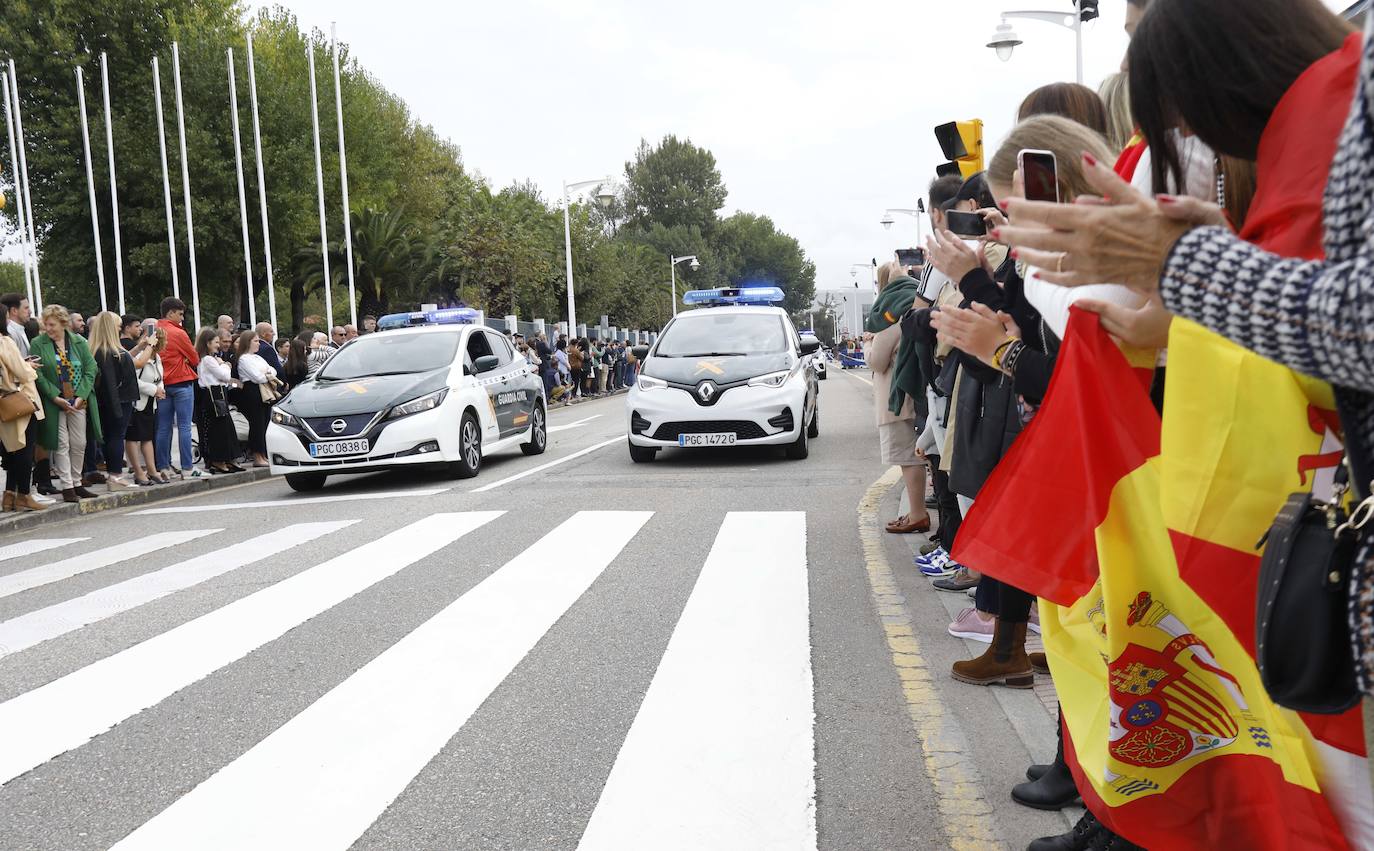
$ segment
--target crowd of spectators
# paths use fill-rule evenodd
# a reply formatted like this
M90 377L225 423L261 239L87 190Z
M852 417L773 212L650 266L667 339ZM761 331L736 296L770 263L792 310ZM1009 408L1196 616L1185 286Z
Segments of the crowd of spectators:
M1096 90L1065 83L1041 87L1024 98L1013 131L991 151L985 173L935 178L926 199L935 225L922 266L882 265L876 304L866 320L863 348L873 373L881 459L901 468L908 498L887 530L897 535L932 531L914 565L938 590L974 598L947 628L951 635L987 644L984 654L952 665L951 678L971 685L1028 688L1064 661L1026 648L1028 632L1038 632L1036 597L991 574L1007 575L995 559L960 565L952 553L988 554L994 547L971 547L965 519L1011 452L1024 449L1031 421L1053 398L1062 345L1082 324L1071 325L1072 308L1094 315L1121 348L1155 353L1150 402L1162 413L1171 375L1166 368L1171 329L1178 315L1297 371L1332 383L1339 409L1339 426L1354 504L1369 497L1374 446L1374 326L1370 199L1374 175L1374 55L1357 33L1317 0L1128 0L1127 30L1133 41L1121 71ZM1350 624L1344 629L1364 695L1374 690L1374 544L1359 540L1348 585ZM1010 796L1028 807L1058 810L1093 798L1066 761L1062 724L1060 749L1053 764L1031 766ZM1097 819L1092 806L1071 832L1032 842L1031 851L1142 847ZM1027 150L1055 154L1058 201L1027 201L1018 155ZM1362 796L1329 799L1350 846L1361 847L1361 831L1374 812L1365 782ZM954 233L945 217L950 211L978 213L987 234ZM1071 466L1059 471L1048 493L1083 489ZM1235 809L1278 807L1279 801L1237 801ZM1219 786L1207 791L1217 803L1241 792ZM1228 406L1237 388L1218 385L1215 396ZM1187 848L1212 828L1195 820ZM1254 589L1255 576L1233 576L1233 587ZM1269 518L1280 512L1288 493L1274 493Z
M638 371L638 363L629 345L623 341L604 341L582 337L571 340L561 333L551 346L544 331L530 338L514 331L511 335L517 351L523 355L532 373L539 375L544 383L546 397L551 403L560 401L570 403L580 399L609 395L632 386Z

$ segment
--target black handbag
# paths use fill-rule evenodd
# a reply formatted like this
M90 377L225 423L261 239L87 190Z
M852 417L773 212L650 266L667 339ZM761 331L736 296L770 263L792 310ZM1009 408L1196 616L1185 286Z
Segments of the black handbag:
M226 388L222 385L213 385L208 388L211 407L211 413L218 418L228 417L230 413L229 405Z
M1305 491L1291 495L1260 545L1267 545L1260 564L1256 617L1256 658L1261 681L1275 703L1296 711L1338 715L1360 702L1348 615L1351 574L1362 536L1362 528L1374 510L1374 499L1367 499L1348 517L1342 504L1345 491L1343 466L1338 476L1338 492L1331 503L1321 502Z

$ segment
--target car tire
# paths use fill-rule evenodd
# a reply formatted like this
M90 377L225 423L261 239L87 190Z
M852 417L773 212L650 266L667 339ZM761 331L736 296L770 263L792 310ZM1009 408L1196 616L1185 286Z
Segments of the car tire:
M481 433L476 416L470 411L466 411L461 419L459 433L459 460L449 463L449 474L456 478L471 478L477 476L480 471L482 460Z
M819 405L814 408L811 421L807 428L806 432L808 439L813 439L819 436Z
M325 484L327 476L321 473L292 473L285 475L286 482L293 491L300 492L314 492L320 490Z
M629 452L631 459L634 463L645 463L652 462L657 455L658 449L653 447L641 447L629 442Z
M798 438L786 447L785 452L786 458L790 460L801 460L806 459L809 455L809 440L808 436L809 428L801 428L799 432Z
M534 456L542 454L546 450L548 437L546 416L542 404L536 402L531 415L531 441L521 444L521 450L527 456Z

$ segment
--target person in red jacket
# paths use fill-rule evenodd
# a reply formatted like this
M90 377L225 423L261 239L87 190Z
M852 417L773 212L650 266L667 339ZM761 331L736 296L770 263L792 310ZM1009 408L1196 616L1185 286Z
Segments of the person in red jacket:
M165 331L167 343L162 355L166 401L158 405L155 447L155 459L158 470L182 477L187 472L194 476L200 473L193 469L192 428L194 416L194 393L199 357L182 325L186 309L185 303L174 297L168 297L161 302L161 318L156 325ZM171 442L174 420L179 440L179 467L173 467L171 460Z

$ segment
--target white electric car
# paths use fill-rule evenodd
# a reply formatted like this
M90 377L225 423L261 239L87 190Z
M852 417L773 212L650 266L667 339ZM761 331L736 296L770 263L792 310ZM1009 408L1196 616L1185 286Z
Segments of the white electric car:
M518 447L527 455L541 454L547 446L547 409L542 384L502 334L477 324L479 313L468 308L388 315L379 320L379 330L342 346L310 379L295 387L273 408L266 438L272 474L284 474L289 486L298 491L318 490L330 475L366 472L418 465L445 467L455 477L477 476L484 454Z
M788 458L803 459L809 454L809 440L819 434L818 385L812 356L820 345L814 338L803 341L784 310L773 305L784 297L777 287L689 291L683 302L702 308L684 312L670 321L652 347L642 346L634 350L643 367L627 398L627 428L630 457L636 462L652 461L659 449L757 445L784 445Z

